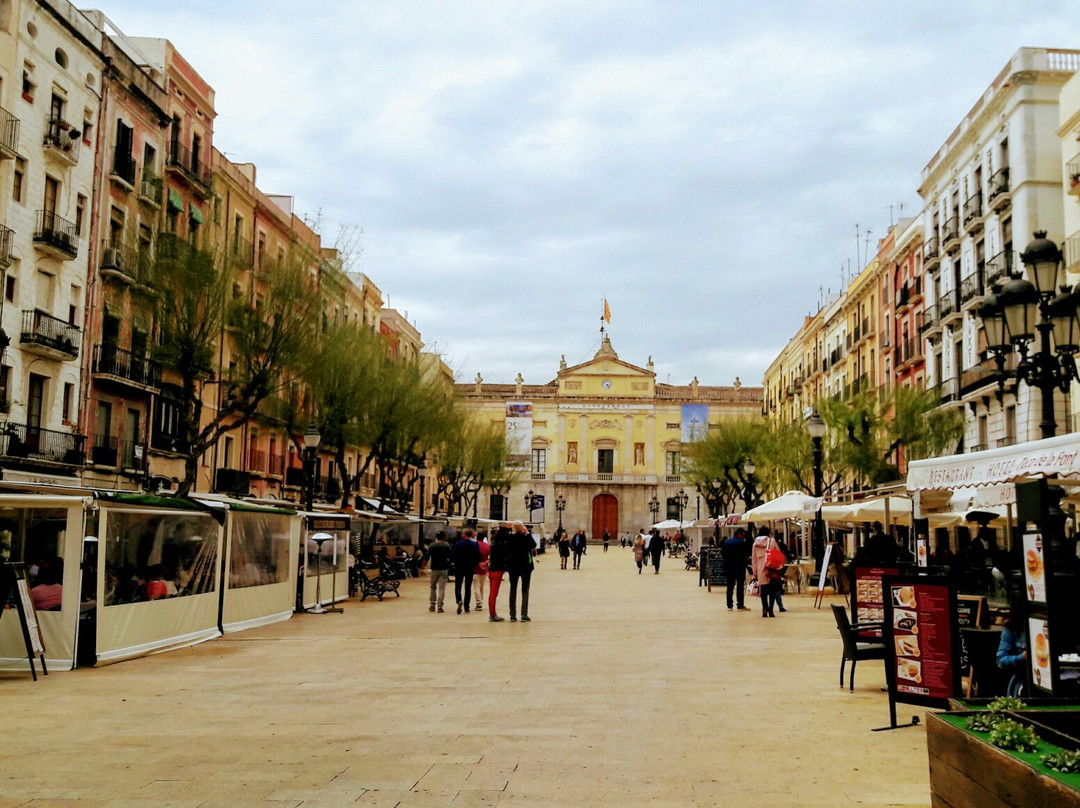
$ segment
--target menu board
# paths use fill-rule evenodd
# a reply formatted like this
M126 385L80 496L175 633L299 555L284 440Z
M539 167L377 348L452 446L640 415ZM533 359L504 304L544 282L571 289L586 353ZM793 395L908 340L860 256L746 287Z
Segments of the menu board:
M900 571L894 567L881 567L852 565L851 577L853 623L883 623L885 618L882 578L887 575L897 575ZM870 637L880 638L883 633L879 628L856 632L859 638Z
M1029 660L1032 671L1032 681L1033 685L1051 693L1053 692L1053 678L1051 664L1051 656L1048 621L1041 617L1028 617L1028 635L1031 640Z
M1028 533L1023 536L1024 564L1024 575L1028 601L1043 604L1047 602L1046 591L1046 574L1042 535L1038 533Z
M887 598L884 607L886 619L886 674L889 686L890 702L901 701L931 706L944 703L959 694L959 668L955 663L959 648L957 624L953 618L957 604L955 589L947 579L905 575L888 575L882 585Z
M708 586L711 592L711 587L715 586L720 587L726 587L727 583L727 577L723 561L722 554L718 548L707 553L707 564Z

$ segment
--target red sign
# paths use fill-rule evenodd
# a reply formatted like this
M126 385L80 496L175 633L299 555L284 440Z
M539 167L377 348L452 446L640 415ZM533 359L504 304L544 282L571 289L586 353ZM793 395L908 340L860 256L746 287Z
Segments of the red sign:
M886 662L888 677L897 701L944 700L955 697L957 674L954 664L954 625L955 595L946 581L908 576L892 576L884 581L885 596L889 599L887 611L890 622L887 638Z

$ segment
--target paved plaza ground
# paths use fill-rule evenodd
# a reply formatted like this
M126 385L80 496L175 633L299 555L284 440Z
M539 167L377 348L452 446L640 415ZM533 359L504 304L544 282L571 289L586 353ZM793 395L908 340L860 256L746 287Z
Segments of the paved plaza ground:
M706 592L680 560L665 560L660 574L636 574L629 550L590 548L580 571L561 571L554 553L542 555L533 580L531 623L489 623L485 614L456 615L451 594L446 615L427 612L427 578L404 582L401 599L349 601L343 614L309 615L182 650L96 669L54 673L35 684L24 674L0 673L4 726L0 765L0 806L125 806L242 808L246 806L628 806L928 806L930 793L923 726L872 733L889 720L881 662L860 664L854 694L837 686L841 643L828 607L816 611L809 597L787 596L789 612L767 621L758 612L727 612L721 591ZM902 717L923 711L900 706ZM507 613L505 583L499 612Z

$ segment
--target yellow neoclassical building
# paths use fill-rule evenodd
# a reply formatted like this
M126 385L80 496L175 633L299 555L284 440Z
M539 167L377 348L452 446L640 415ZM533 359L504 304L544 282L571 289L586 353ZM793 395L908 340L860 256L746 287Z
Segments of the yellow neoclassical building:
M762 388L741 386L737 378L732 386L704 386L695 380L684 386L657 383L651 357L643 368L620 359L606 335L593 359L568 367L563 357L555 380L543 385L525 385L519 373L515 384L487 384L478 374L475 383L455 386L466 405L491 422L505 425L525 474L508 493L491 494L485 510L483 498L478 516L530 520L525 498L529 491L544 498L544 507L531 515L544 532L554 533L559 521L556 499L564 499L563 525L569 532L583 527L590 537L636 530L655 521L649 507L654 497L659 504L658 521L673 515L672 501L682 488L688 496L684 520L708 515L706 504L681 480L683 443L696 438L726 419L761 416Z

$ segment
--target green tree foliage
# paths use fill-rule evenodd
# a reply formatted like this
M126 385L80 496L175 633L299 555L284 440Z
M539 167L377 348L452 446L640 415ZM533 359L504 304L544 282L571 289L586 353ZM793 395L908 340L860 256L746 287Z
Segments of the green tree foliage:
M152 269L157 298L156 317L161 336L155 358L180 378L179 427L186 446L185 477L177 492L184 496L195 484L198 459L226 433L239 428L253 416L262 402L285 387L303 358L310 355L324 303L309 279L306 263L297 255L283 262L268 262L259 270L258 289L242 290L235 275L216 261L215 256L166 234L160 234ZM204 414L204 386L219 384L216 407Z
M510 486L522 474L504 468L508 450L504 429L498 424L483 423L480 418L457 406L446 420L446 429L436 447L435 458L438 469L437 494L448 503L447 513L456 509L458 514L465 514L477 505L477 498L486 485L494 491Z
M737 419L723 422L715 429L710 429L705 439L684 446L687 463L686 480L695 487L708 504L710 512L725 514L735 510L735 504L742 500L747 481L742 465L751 457L759 468L755 473L755 487L760 492L759 483L769 444L767 422L760 419Z

